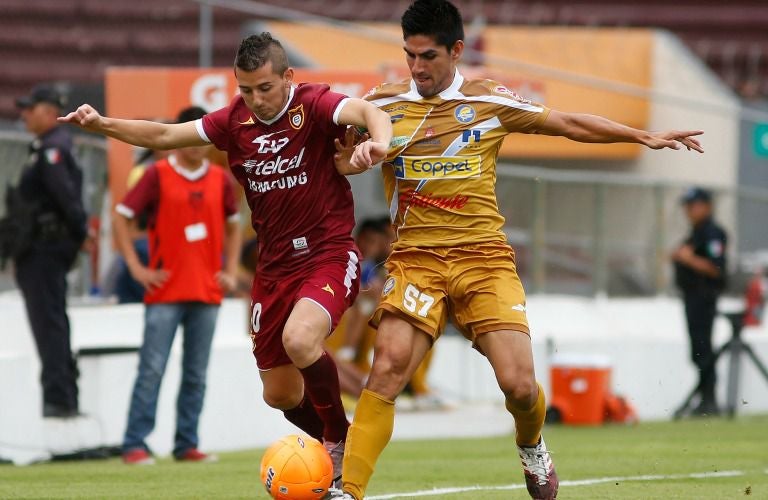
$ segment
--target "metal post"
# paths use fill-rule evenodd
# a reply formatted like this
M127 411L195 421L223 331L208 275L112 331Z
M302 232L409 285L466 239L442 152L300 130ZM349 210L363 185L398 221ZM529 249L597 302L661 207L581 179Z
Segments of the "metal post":
M533 190L534 194L533 203L531 250L532 256L532 284L533 292L542 292L545 290L546 274L546 220L547 212L546 181L537 178L533 180Z
M199 17L199 66L205 68L212 67L213 24L213 13L212 6L206 3L201 3Z
M654 243L653 260L654 280L653 284L655 293L658 294L665 290L665 285L664 272L668 264L665 249L666 240L665 236L666 222L666 217L664 211L664 187L660 184L653 187L654 206L655 218L654 216L655 225L654 232L656 236Z
M594 209L593 260L593 294L596 295L604 294L607 290L607 267L605 233L605 219L604 215L605 203L605 184L597 183L594 187L594 194L595 198Z
M736 411L738 398L741 358L741 353L743 349L741 341L741 331L742 327L741 323L743 316L736 319L729 318L732 324L733 331L729 349L730 359L727 389L726 411L728 416L733 417Z

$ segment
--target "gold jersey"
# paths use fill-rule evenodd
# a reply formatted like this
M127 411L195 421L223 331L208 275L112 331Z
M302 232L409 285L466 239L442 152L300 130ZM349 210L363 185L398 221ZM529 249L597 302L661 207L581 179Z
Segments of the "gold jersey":
M496 241L507 242L502 230L504 219L499 212L495 192L497 154L505 135L514 132L535 133L549 114L549 109L520 97L499 83L491 80L465 80L457 70L452 85L437 95L425 99L418 93L412 80L375 87L365 98L389 114L393 127L393 136L388 155L382 166L386 193L392 219L397 229L396 248L457 246Z

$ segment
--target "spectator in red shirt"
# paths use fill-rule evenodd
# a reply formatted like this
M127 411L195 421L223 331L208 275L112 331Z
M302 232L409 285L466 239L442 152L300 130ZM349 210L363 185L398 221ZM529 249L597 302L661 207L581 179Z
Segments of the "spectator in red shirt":
M181 325L184 331L181 385L177 403L177 421L173 454L177 460L212 461L216 457L199 451L197 430L206 387L206 372L218 313L223 294L234 288L241 241L239 215L232 184L223 168L209 163L206 157L208 146L179 148L174 153L152 165L116 208L114 224L117 241L132 277L145 288L145 327L138 372L133 391L123 446L123 460L130 464L149 464L154 462L145 440L154 427L159 390L177 328ZM134 247L129 230L129 221L142 214L147 214L149 237L149 266L142 263ZM178 123L190 122L205 116L205 110L191 106L179 114Z

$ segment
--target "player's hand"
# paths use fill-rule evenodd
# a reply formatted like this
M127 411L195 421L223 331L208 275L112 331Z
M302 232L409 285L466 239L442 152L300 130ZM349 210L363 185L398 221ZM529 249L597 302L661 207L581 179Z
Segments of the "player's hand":
M144 266L140 266L135 269L130 269L131 274L135 280L141 284L147 291L152 292L159 288L167 281L170 276L169 272L163 269L151 269Z
M62 117L57 118L58 122L74 124L88 130L97 131L101 130L103 118L93 107L88 104L83 104L74 111Z
M236 277L232 274L222 271L216 273L215 277L219 285L224 293L228 293L234 291L237 287L237 281Z
M367 132L360 135L355 127L351 126L346 130L343 144L337 137L334 141L335 146L337 151L334 155L334 160L337 171L343 175L349 175L363 172L369 168L359 169L354 169L351 164L351 160L355 149L355 146L361 142L368 140L369 136Z
M384 160L388 151L388 144L369 140L359 143L355 148L350 163L353 168L362 170L369 169L374 165Z
M694 136L702 135L704 131L667 131L663 132L651 133L650 138L646 141L645 145L652 149L661 149L668 148L677 150L680 149L681 145L686 147L689 151L694 150L700 153L704 152L700 142Z

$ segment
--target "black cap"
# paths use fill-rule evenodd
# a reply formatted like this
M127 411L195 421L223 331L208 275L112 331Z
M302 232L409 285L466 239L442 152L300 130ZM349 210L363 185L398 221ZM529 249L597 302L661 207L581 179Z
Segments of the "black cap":
M698 201L706 202L707 203L711 203L712 199L712 193L705 189L698 187L691 187L685 192L681 198L681 203L685 205Z
M19 108L28 108L40 103L49 103L63 109L66 105L66 100L62 94L51 85L47 84L40 84L35 86L34 86L30 94L16 99L16 106Z

